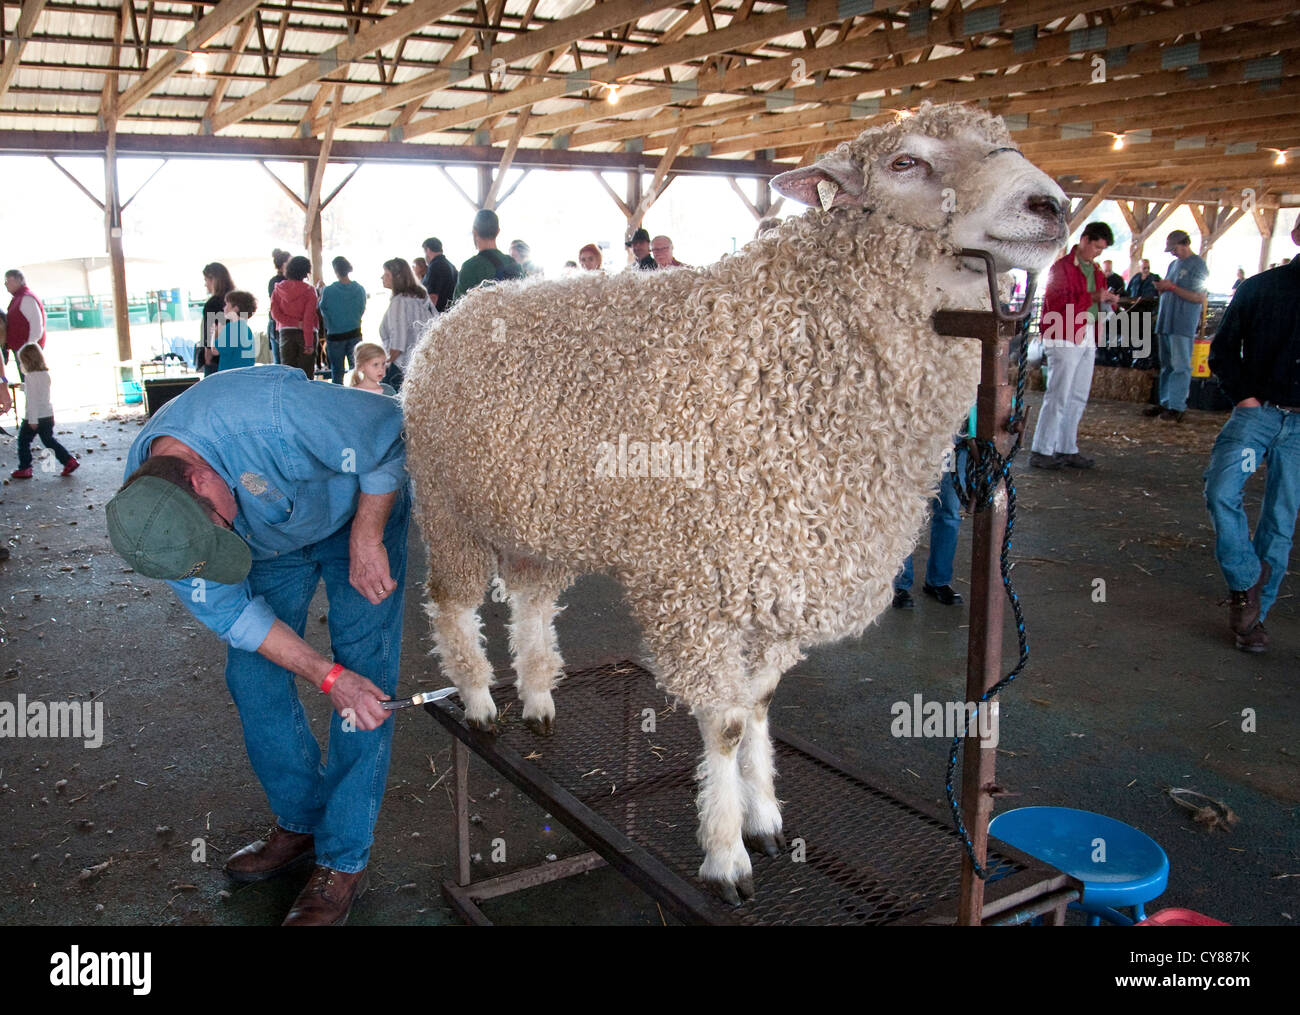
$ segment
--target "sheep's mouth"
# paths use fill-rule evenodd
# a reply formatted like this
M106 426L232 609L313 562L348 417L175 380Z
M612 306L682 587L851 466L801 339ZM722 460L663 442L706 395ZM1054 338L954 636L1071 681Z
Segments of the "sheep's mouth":
M1004 271L1014 267L1026 270L1040 270L1048 265L1054 258L1061 245L1062 237L1029 238L1029 237L1006 238L987 235L987 247L999 263L999 268Z

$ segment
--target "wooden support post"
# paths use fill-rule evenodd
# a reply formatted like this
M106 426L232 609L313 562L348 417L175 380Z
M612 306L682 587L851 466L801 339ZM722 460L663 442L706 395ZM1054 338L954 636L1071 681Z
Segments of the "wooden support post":
M122 232L121 207L117 175L116 152L116 118L109 121L108 137L105 155L105 195L104 206L106 239L110 260L112 277L114 321L118 346L118 361L128 361L133 359L129 326L129 311Z
M1277 208L1262 209L1257 206L1252 210L1252 214L1261 236L1260 252L1257 270L1261 272L1267 269L1269 252L1278 212Z
M493 179L493 173L491 167L485 166L479 166L477 171L478 181L477 208L481 210L488 207L487 203L491 195Z

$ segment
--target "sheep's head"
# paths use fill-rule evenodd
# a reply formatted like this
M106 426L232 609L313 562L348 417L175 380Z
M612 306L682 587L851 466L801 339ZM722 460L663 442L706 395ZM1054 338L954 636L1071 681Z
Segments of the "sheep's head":
M958 104L926 105L913 116L900 116L894 123L870 129L812 165L775 176L771 185L781 194L811 206L857 214L878 214L912 227L940 233L953 248L972 247L992 252L1000 272L1015 268L1039 271L1049 266L1066 239L1066 196L1056 183L1030 163L1013 144L1002 120L973 107Z

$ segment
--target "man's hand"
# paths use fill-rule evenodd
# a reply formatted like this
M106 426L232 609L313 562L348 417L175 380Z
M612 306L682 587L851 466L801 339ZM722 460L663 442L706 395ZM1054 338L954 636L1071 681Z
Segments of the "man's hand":
M1166 280L1163 279L1155 281L1154 285L1158 292L1165 292L1174 290L1177 286Z
M1118 295L1109 291L1103 291L1100 297L1101 302L1114 306L1119 304L1120 298Z
M396 590L397 586L391 577L387 552L381 540L359 540L355 538L350 542L350 584L372 604L378 605Z
M6 377L0 375L0 413L7 413L12 409L13 404L8 384L9 383Z
M1257 398L1251 397L1236 403L1236 408L1253 408L1261 406L1261 403Z
M367 679L350 670L344 670L327 693L335 710L346 719L351 719L358 729L368 731L378 727L391 716L392 712L383 708L380 702L390 698L380 688Z

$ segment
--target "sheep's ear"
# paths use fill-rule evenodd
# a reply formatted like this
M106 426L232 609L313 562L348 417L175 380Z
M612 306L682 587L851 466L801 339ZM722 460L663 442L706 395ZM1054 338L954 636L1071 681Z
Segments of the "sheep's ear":
M837 207L862 208L863 171L846 156L832 154L810 166L782 173L770 180L770 186L780 194L806 205L826 209Z

